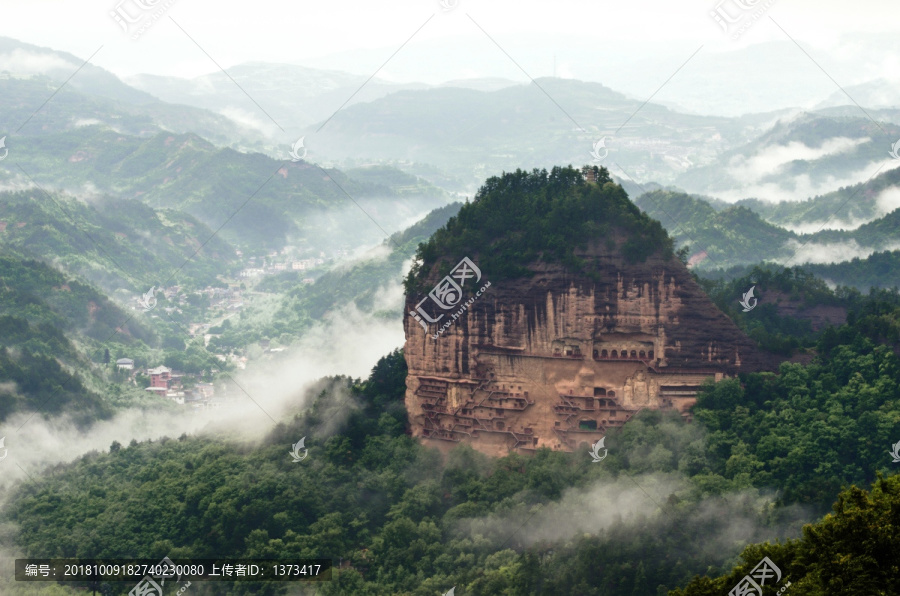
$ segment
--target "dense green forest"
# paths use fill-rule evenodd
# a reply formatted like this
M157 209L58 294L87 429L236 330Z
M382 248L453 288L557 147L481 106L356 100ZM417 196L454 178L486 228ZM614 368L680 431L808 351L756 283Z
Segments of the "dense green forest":
M118 358L129 357L140 368L164 364L184 372L201 374L210 381L212 369L227 370L232 366L221 362L202 345L202 339L184 341L185 329L177 314L152 319L144 313L126 312L94 287L38 261L4 255L0 257L0 423L16 412L36 412L46 416L69 413L80 426L109 417L117 407L152 406L154 401L139 387L123 382L127 378L114 367Z
M587 182L583 172L570 166L529 172L520 170L487 179L472 202L465 204L453 218L417 250L415 263L406 281L407 292L424 285L425 279L439 260L448 268L465 256L476 259L482 269L491 272L492 280L531 275L527 265L539 259L549 262L562 262L575 271L584 271L582 260L574 253L579 249L585 249L590 241L605 241L611 250L617 247L630 262L642 261L661 250L663 258L672 258L672 242L660 224L641 212L629 199L621 186L612 182L607 169L593 166L594 183Z
M802 538L775 544L750 545L742 554L743 563L718 578L696 577L682 590L674 590L670 596L717 596L736 585L766 556L776 564L783 577L777 582L769 581L765 594L776 594L775 590L790 588L790 594L802 596L848 596L862 594L885 596L900 594L900 515L900 476L894 475L888 478L879 476L870 492L853 486L841 492L830 514L817 523L804 526Z
M864 292L872 288L900 289L900 249L891 251L875 252L865 258L856 257L846 262L823 264L814 264L808 263L795 266L794 269L800 268L820 279L838 286L852 287ZM703 270L702 274L705 279L731 279L748 276L749 272L758 267L764 269L781 270L779 265L748 265L732 267L727 269Z
M797 225L812 222L825 222L830 220L837 222L851 222L862 219L873 219L882 214L877 200L882 193L900 184L900 169L891 169L879 174L870 180L801 201L774 202L757 199L743 199L735 204L748 208L761 215L765 220L778 225Z
M331 583L319 585L317 594L438 595L455 586L459 595L575 594L660 595L690 584L684 595L721 593L767 553L805 594L850 594L871 571L881 594L898 594L892 569L879 563L896 550L900 504L889 451L900 416L900 363L896 352L900 323L897 298L857 297L844 325L820 332L811 347L816 357L808 364L784 363L778 374L754 373L706 387L695 408L695 423L685 424L677 416L645 411L606 438L610 456L597 466L586 453L539 452L533 457L514 455L492 460L462 445L444 458L435 450L422 447L405 434L405 363L399 351L380 360L367 380L324 379L312 390L315 405L278 425L257 445L236 444L224 436L181 437L125 446L114 444L109 453L90 453L65 468L21 485L6 515L18 530L8 538L30 556L247 557L329 557L344 564ZM284 585L197 584L197 594L281 594ZM310 457L296 465L287 454L290 445L305 435ZM869 534L853 520L870 519L882 529ZM816 522L838 498L835 515ZM834 589L848 574L856 579Z
M645 411L606 437L610 456L596 466L585 451L490 458L462 445L445 456L406 435L405 362L399 350L379 360L368 379L325 378L309 391L309 409L296 411L255 444L235 442L225 430L111 447L21 483L0 518L0 541L31 557L326 557L340 564L331 582L311 587L304 593L425 596L442 594L455 585L457 595L703 596L726 592L765 556L777 563L796 594L900 593L895 584L900 487L888 452L900 417L900 296L894 291L833 290L806 269L762 266L713 280L694 276L716 304L764 349L796 358L773 373L752 373L703 388L690 425L674 414ZM376 290L416 252L420 262L406 282L412 285L445 254L478 254L479 263L501 276L518 274L536 258L580 268L575 238L616 242L629 260L674 255L666 230L638 210L599 167L594 185L571 167L549 171L517 172L489 180L473 202L436 209L425 221L386 240L381 256L320 275L315 285L296 287L269 302L265 320L250 310L213 328L210 344L176 339L186 318L158 320L151 330L92 288L38 262L4 257L0 308L0 421L19 411L77 412L80 425L109 416L119 404L133 404L108 361L127 355L140 366L163 364L210 379L214 368L226 368L213 355L267 337L286 345L338 303L372 308ZM284 584L196 583L190 589L199 595L288 594ZM303 436L311 457L295 464L286 452ZM745 314L736 300L753 284L759 305ZM36 589L0 579L0 592L26 596ZM807 315L823 307L839 315L831 327ZM281 293L292 280L275 276L258 287ZM121 593L123 585L93 586L105 593ZM72 594L71 587L58 586L44 593ZM74 375L73 365L91 374ZM834 503L834 516L822 518Z
M237 269L233 248L193 217L174 210L155 210L137 201L116 199L108 196L95 197L90 204L63 193L47 193L37 190L0 193L0 245L5 253L49 262L110 291L124 289L143 293L152 286L180 284L192 288L222 284L216 276Z
M874 253L865 258L856 257L848 261L828 264L807 264L802 267L820 278L829 280L840 285L852 286L858 288L900 288L900 250L895 250Z
M729 206L723 209L717 209L709 202L684 193L662 190L641 194L634 202L651 217L660 221L678 245L689 245L692 252L706 251L707 258L697 264L697 268L728 267L749 261L756 262L789 256L790 252L786 244L790 240L797 238L796 234L767 222L759 215L743 206Z

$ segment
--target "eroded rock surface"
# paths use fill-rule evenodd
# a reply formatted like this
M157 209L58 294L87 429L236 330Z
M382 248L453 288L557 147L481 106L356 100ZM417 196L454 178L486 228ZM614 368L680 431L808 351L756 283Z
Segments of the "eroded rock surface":
M461 440L490 455L504 455L513 450L529 451L542 447L570 451L583 442L592 443L604 435L608 427L621 426L641 409L675 409L688 419L698 389L706 378L722 379L742 371L772 369L777 365L716 308L677 258L666 261L656 257L635 265L626 263L618 253L598 244L580 254L597 276L573 275L561 265L539 263L533 266L534 277L494 282L435 340L436 331L459 309L444 311L425 300L433 315L446 314L426 331L412 315L405 316L405 355L408 366L406 404L413 434L429 444L449 446ZM481 280L466 279L462 305L491 279L491 271L481 271ZM406 296L406 312L414 311L426 294ZM442 278L435 268L427 280L436 285ZM477 255L470 255L477 266Z

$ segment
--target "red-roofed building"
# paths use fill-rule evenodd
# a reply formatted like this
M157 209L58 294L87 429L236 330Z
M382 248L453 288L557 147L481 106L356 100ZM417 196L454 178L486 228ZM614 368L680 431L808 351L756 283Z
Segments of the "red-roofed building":
M150 387L156 388L169 389L169 382L172 378L170 369L164 366L161 366L147 370L150 377Z

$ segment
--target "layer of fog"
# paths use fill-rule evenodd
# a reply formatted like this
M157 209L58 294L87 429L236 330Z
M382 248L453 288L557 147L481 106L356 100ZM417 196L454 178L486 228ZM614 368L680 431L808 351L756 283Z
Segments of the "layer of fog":
M363 312L351 304L329 313L324 323L316 325L290 350L257 362L228 384L229 397L237 397L238 404L220 418L216 424L216 429L229 428L234 437L257 438L272 425L273 419L280 420L308 405L302 401L304 387L324 376L337 375L366 378L379 358L402 345L404 341L403 327L394 319L382 319ZM397 311L402 303L403 289L399 283L383 287L376 293L373 311L391 309Z
M764 177L775 173L785 165L797 160L808 161L816 160L826 156L830 156L848 152L860 145L872 141L868 137L855 139L844 137L835 137L824 141L819 148L810 147L799 141L792 141L785 145L770 145L763 148L751 157L736 156L729 160L727 171L737 182L744 184L752 183Z
M846 219L833 218L823 221L811 221L798 224L783 224L784 228L799 234L811 234L824 229L830 229L852 231L869 222L884 216L900 208L900 187L888 187L880 192L874 199L874 208L871 216Z
M420 197L388 198L355 198L355 204L350 202L342 207L325 210L309 210L302 221L302 238L306 238L306 245L315 250L329 251L338 248L343 248L358 257L376 245L382 243L387 236L406 229L420 221L430 212L452 202L452 197L447 196L439 198ZM287 245L302 246L300 238L288 237Z
M812 520L813 514L796 505L780 509L780 522L776 524L763 523L772 518L775 496L752 490L728 493L722 496L708 497L689 507L687 518L679 511L677 518L668 517L673 509L667 504L671 496L684 496L691 488L685 475L656 473L627 476L623 473L619 477L598 480L586 488L573 488L565 491L559 500L528 508L523 504L511 510L481 518L460 520L457 530L471 537L483 536L510 547L524 548L540 543L566 541L587 535L602 535L613 530L618 536L638 533L661 536L671 533L673 524L684 524L703 531L694 532L696 542L681 545L684 549L724 563L726 559L736 556L747 544L787 537L796 537L802 524Z
M813 221L796 224L782 224L781 227L798 234L813 234L822 230L841 230L850 231L855 230L861 226L872 221L873 218L853 218L846 220L842 220L833 218L825 221Z
M397 321L374 317L351 304L336 309L314 325L294 346L282 353L251 362L246 370L235 373L226 381L228 402L212 414L194 414L190 409L149 411L130 410L119 413L112 419L98 422L85 432L79 431L69 418L63 417L46 420L37 414L21 413L9 417L0 429L8 454L0 463L0 510L12 486L26 479L39 477L53 466L71 461L91 451L107 451L114 440L126 446L132 439L140 441L200 433L210 430L233 439L251 440L263 437L277 422L309 405L304 403L305 387L327 374L366 378L377 360L403 344L405 333ZM376 297L374 310L401 308L403 291L398 282L381 287Z
M852 186L866 181L875 175L900 167L900 160L889 160L889 162L871 163L848 173L841 177L830 175L814 182L807 173L790 177L779 182L754 182L735 188L722 191L708 190L702 190L702 192L728 202L735 202L744 198L753 197L770 202L788 201L793 202L802 201L812 197L823 195L837 190L842 187Z
M864 247L858 244L854 239L845 242L833 243L819 243L811 242L803 244L796 240L790 240L784 245L794 256L787 258L774 260L779 263L785 265L789 263L793 265L806 263L815 264L841 263L857 258L864 259L875 252L900 250L900 242L891 243L875 247Z
M31 76L39 74L61 74L62 72L71 73L72 69L77 68L79 64L71 62L54 53L49 52L43 53L29 51L17 48L10 52L0 53L0 64L3 64L3 69L13 75L22 76Z

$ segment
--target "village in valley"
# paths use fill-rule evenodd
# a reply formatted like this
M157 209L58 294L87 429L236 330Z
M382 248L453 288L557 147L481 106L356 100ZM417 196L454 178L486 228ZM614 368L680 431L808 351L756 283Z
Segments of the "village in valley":
M334 250L331 258L326 261L326 253L320 250L317 256L301 255L305 258L298 258L294 247L289 246L279 251L274 251L263 257L244 257L241 250L235 251L242 265L234 279L223 279L228 287L206 287L190 291L178 285L158 288L153 297L165 303L159 313L153 312L142 295L132 297L131 310L142 310L152 318L186 317L184 325L189 340L203 336L203 348L208 348L211 339L220 337L223 323L241 312L247 303L252 302L254 296L268 294L254 289L264 277L289 272L309 275L298 279L299 284L311 285L322 271L319 267L350 254L345 248ZM212 382L221 370L211 368L208 375L180 371L157 361L136 367L134 358L121 354L115 361L116 371L127 376L131 383L158 397L168 399L178 405L198 410L221 408L229 403L225 384ZM226 368L245 369L248 361L247 349L221 349L212 355ZM285 347L272 347L269 339L261 339L253 345L258 345L260 354L272 354L284 351Z

